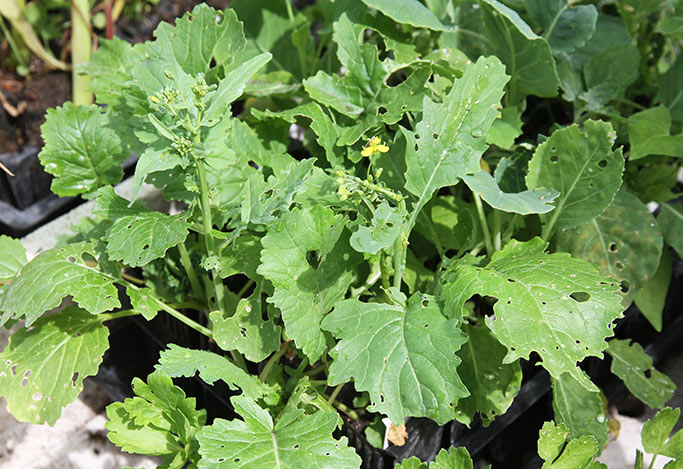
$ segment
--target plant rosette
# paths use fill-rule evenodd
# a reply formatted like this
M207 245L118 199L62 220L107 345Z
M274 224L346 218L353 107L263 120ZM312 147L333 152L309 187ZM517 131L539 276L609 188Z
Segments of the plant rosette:
M369 442L381 446L377 423L387 417L397 430L407 417L426 417L441 425L454 420L468 425L477 417L486 425L507 411L520 389L522 359L544 367L551 377L555 417L540 430L538 452L547 467L602 468L595 460L609 439L602 392L579 365L585 358L610 356L613 371L636 397L655 409L663 408L676 386L656 369L639 344L614 336L614 324L634 298L655 328L664 328L658 296L671 277L664 242L680 252L681 215L671 201L675 184L662 173L678 167L680 113L680 59L670 65L677 44L673 11L621 6L607 10L558 1L548 6L529 0L511 8L494 0L445 8L445 2L320 1L299 11L287 3L234 1L224 13L202 4L172 25L160 24L153 41L133 46L117 39L105 41L84 68L99 106L66 105L48 111L41 158L57 195L95 198L94 215L73 228L69 238L27 262L20 242L0 236L0 326L24 320L0 356L0 392L13 416L25 422L53 424L81 391L83 379L95 374L109 343L106 323L123 317L167 315L217 344L221 354L169 342L152 374L132 381L135 396L107 407L109 439L125 451L163 457L165 467L361 467L361 458L335 430L346 421L372 422L364 432ZM172 380L196 375L210 386L221 380L234 391L230 400L237 418L207 421L207 413ZM173 215L150 210L136 198L143 182L153 183L184 210ZM111 189L124 177L120 165L133 150L138 156L130 201ZM466 449L443 449L429 467L473 467ZM663 429L645 451L679 458L677 434L671 440ZM290 153L289 128L296 123L304 132ZM574 118L557 122L542 116L559 109ZM664 38L659 49L640 39L644 33ZM651 200L663 204L656 220L645 207ZM75 305L48 316L69 296ZM661 104L647 111L633 96ZM413 458L399 467L427 467Z

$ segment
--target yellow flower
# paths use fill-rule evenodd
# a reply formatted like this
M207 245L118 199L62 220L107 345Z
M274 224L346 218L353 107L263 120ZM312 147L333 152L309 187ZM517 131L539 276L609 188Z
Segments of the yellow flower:
M385 153L389 151L389 147L382 142L378 136L375 136L370 139L361 152L362 157L368 157L375 154L380 153Z

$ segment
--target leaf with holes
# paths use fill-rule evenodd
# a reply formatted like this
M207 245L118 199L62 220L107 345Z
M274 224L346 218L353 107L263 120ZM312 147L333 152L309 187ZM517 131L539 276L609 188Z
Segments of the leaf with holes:
M550 137L537 148L529 164L529 172L526 178L527 186L531 189L543 187L558 190L560 194L555 203L556 208L551 213L541 216L544 225L544 233L552 234L555 229L568 228L587 222L599 215L610 205L620 186L624 163L621 148L613 152L612 147L616 135L610 123L589 120L584 125L583 131L576 125L555 131Z
M276 292L268 299L281 310L286 333L313 363L321 356L326 346L325 336L320 329L320 323L325 315L345 294L354 277L354 261L348 247L348 236L343 234L345 223L342 217L321 206L299 209L283 214L271 227L262 241L263 249L258 273L273 283Z
M5 235L0 235L0 252L2 252L2 258L0 258L0 284L12 279L16 274L27 262L26 255L26 251L22 244L18 239L14 239Z
M109 331L97 317L79 308L69 307L60 313L50 315L37 319L30 328L22 328L11 336L9 343L0 355L0 396L6 398L8 411L18 420L35 424L47 423L53 426L61 414L62 408L75 400L82 390L84 377L95 375L105 352L109 347L108 339Z
M40 160L47 172L55 176L50 189L56 194L62 196L72 196L91 193L103 186L117 184L124 177L121 165L128 156L128 152L118 136L109 124L109 117L97 106L77 106L68 101L61 107L48 110L45 123L41 127L41 134L45 144L39 155Z
M0 326L12 318L24 318L28 327L44 312L59 306L63 298L70 295L77 304L92 314L102 313L120 306L117 290L113 284L114 278L98 270L93 255L96 251L91 243L77 243L47 250L41 253L23 267L6 290L0 309L2 313Z
M231 400L236 412L244 419L225 420L217 418L212 425L204 427L198 434L199 450L202 457L198 467L202 469L217 469L267 467L287 469L299 468L304 460L306 465L322 469L359 468L361 463L360 457L349 447L346 438L334 439L331 434L341 422L337 413L320 410L311 413L295 407L285 412L274 421L269 413L247 397L235 396Z
M654 218L647 208L636 196L622 189L617 194L613 202L605 212L591 221L569 230L559 232L556 238L558 247L574 256L590 262L598 268L602 274L620 282L624 296L624 305L628 305L639 290L654 276L660 259L662 247L662 236Z
M423 117L413 132L401 127L402 132L406 139L406 190L418 197L418 206L422 206L430 199L433 192L442 187L457 184L461 176L470 173L477 173L480 169L480 157L487 148L485 137L498 114L494 107L498 105L503 94L503 88L509 77L505 75L504 66L494 57L480 57L477 62L468 66L463 77L455 81L451 90L442 103L436 103L425 97Z
M381 250L390 247L398 236L401 230L402 218L400 214L397 210L390 207L386 202L382 202L376 209L371 222L371 226L361 226L351 235L350 242L351 246L358 252L363 253L377 254Z
M149 455L162 456L166 463L166 467L185 467L186 462L197 463L199 456L197 452L198 446L196 434L206 421L206 410L196 410L196 402L194 398L187 398L183 390L173 384L171 378L156 371L147 377L147 383L138 378L133 378L133 387L136 397L126 399L124 402L115 402L107 407L108 422L104 425L109 430L108 437L110 441L127 452Z
M485 325L474 325L464 324L461 329L468 336L468 340L459 351L458 355L462 361L458 372L464 384L470 392L470 396L460 400L458 406L457 420L469 426L475 413L479 412L484 426L488 426L496 417L505 413L520 390L522 375L519 363L515 362L507 364L502 363L507 351Z
M628 340L611 340L606 351L612 358L611 371L622 379L631 393L649 406L656 409L663 408L667 401L672 398L677 386L664 374L654 368L652 358L645 353L640 345L636 343L632 343Z
M544 423L542 428L539 432L538 449L538 453L544 461L542 469L587 469L591 466L594 457L599 453L599 449L597 441L591 436L584 436L574 439L569 438L569 429L562 423L555 425L553 421Z
M217 345L224 350L236 350L252 361L258 363L280 348L281 332L281 327L276 325L272 317L263 318L261 311L265 306L261 297L261 291L259 287L251 296L240 300L233 315L225 318L220 311L215 311L210 314L210 318L213 325L212 334Z
M258 380L256 376L249 375L226 357L208 351L188 349L174 344L169 344L169 349L161 351L159 361L155 369L165 375L172 377L193 377L197 372L202 380L210 385L221 379L234 391L239 386L243 395L255 400L264 399L271 402L274 397L273 390Z
M128 266L135 267L146 265L153 260L164 256L167 250L184 241L188 234L188 224L179 216L172 216L146 209L139 204L135 204L128 209L128 201L116 195L110 186L100 191L97 206L94 213L107 217L112 223L107 227L106 246L107 253L112 260L119 260Z
M333 361L329 369L329 385L335 385L353 379L357 391L368 391L372 402L369 410L386 414L396 425L409 416L430 418L441 424L453 419L456 414L455 403L469 394L456 371L461 359L455 355L466 339L455 320L449 320L444 317L436 297L419 294L412 295L406 305L378 303L363 303L355 299L349 299L339 302L331 313L323 320L322 327L335 335L341 341L330 351Z
M551 381L553 393L553 408L555 421L561 424L565 424L569 430L569 438L578 438L584 435L591 435L597 440L599 447L604 447L608 441L608 427L606 413L606 405L599 390L589 390L580 382L567 372L557 378L553 377Z
M566 253L546 253L547 244L538 237L526 242L511 241L500 251L496 252L486 268L463 264L456 265L452 281L445 285L443 295L449 298L456 315L461 311L466 301L476 294L493 296L499 300L494 304L495 319L486 317L487 325L499 341L509 349L502 363L510 363L519 358L528 359L530 352L537 352L542 359L541 363L555 379L568 372L588 389L596 389L576 364L588 356L600 357L607 344L604 339L612 335L612 322L621 315L621 298L618 294L618 286L598 273L597 269L587 262L572 258Z

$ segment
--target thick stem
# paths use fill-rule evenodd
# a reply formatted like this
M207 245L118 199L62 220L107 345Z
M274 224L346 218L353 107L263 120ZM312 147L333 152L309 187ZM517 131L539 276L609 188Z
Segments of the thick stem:
M328 403L331 404L335 401L337 397L346 383L342 383L335 387L335 388L332 393L328 399Z
M208 187L204 165L202 159L196 159L195 161L200 184L202 217L203 221L204 237L207 254L209 256L214 255L218 255L215 244L215 240L212 233L212 227L213 227ZM214 269L211 273L215 295L215 301L218 309L224 312L224 294L223 285L220 278Z
M279 360L286 351L287 347L283 345L280 350L274 353L269 359L263 369L259 375L259 380L262 382L266 382L272 369L279 361Z
M160 300L155 298L155 301L159 304L160 308L184 324L190 327L196 331L210 338L212 337L212 331L204 326L200 324L189 318L182 313L173 308Z
M177 247L180 255L181 262L190 282L193 295L196 299L201 300L203 299L202 288L193 266L186 247L184 242L180 242Z
M88 85L90 78L84 75L81 75L75 70L77 65L83 64L89 62L92 46L92 42L89 25L90 19L90 9L88 0L71 0L71 24L72 22L71 41L72 65L74 69L72 72L72 100L77 105L89 105L93 103L93 95L89 90Z
M139 312L131 309L125 310L114 313L106 313L97 315L97 319L98 319L102 322L127 317L138 315L140 314Z
M494 251L490 233L483 206L481 200L479 196L476 192L472 192L475 204L477 210L481 225L485 243L487 253L490 257Z

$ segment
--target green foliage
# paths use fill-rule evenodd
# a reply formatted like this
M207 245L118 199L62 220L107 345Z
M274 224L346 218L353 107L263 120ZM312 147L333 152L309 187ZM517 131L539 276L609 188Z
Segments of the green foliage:
M163 467L360 467L360 458L336 432L343 414L352 428L370 421L365 433L376 447L382 445L385 416L398 425L411 416L489 426L512 406L522 385L521 359L545 367L551 376L554 420L542 429L537 448L546 468L603 468L594 458L609 439L604 398L581 364L586 357L606 358L633 394L653 408L663 407L675 388L631 337L612 338L614 323L634 299L655 329L666 331L665 300L674 261L669 248L683 254L683 218L677 199L683 117L680 6L657 0L593 2L523 0L452 2L441 0L320 0L300 9L290 1L235 0L221 13L203 3L171 25L161 24L150 41L132 46L119 39L103 40L84 72L99 106L66 105L47 113L41 157L57 194L95 199L94 216L29 262L21 242L0 235L0 325L13 327L9 345L0 354L0 396L19 420L54 424L63 406L77 397L83 377L94 374L107 346L107 323L132 315L150 320L162 315L206 338L181 345L167 344L154 374L133 383L136 397L108 406L110 439L127 451L164 457ZM209 388L222 381L229 387L234 420L217 418L207 427L206 414L171 381L177 377L202 379ZM680 458L681 432L666 440L679 414L667 408L644 428L645 451ZM472 468L474 464L465 450L450 448L428 464L410 457L399 468ZM143 183L154 184L171 205L173 215L149 209L136 199ZM138 155L130 200L117 196L112 187L124 176L120 164L133 152Z

